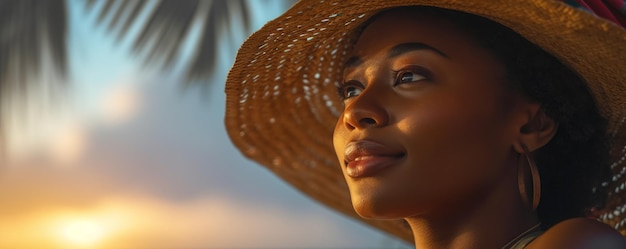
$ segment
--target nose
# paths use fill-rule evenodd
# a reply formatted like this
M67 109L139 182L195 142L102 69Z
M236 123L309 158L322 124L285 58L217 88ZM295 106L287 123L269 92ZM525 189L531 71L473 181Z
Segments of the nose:
M370 128L383 127L387 125L389 121L389 115L388 113L382 104L382 93L373 92L374 89L366 89L358 96L346 105L343 115L343 120L345 127L349 130Z

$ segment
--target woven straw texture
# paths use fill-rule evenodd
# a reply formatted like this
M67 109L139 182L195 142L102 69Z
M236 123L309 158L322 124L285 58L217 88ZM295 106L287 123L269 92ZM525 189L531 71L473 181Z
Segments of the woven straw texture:
M339 0L307 0L299 2L284 14L252 35L241 47L226 82L227 108L225 120L230 138L245 156L261 164L298 189L318 201L349 216L359 219L352 207L348 190L332 145L332 135L335 123L343 108L336 92L336 84L341 81L343 64L356 37L355 31L363 22L382 9L399 6L421 5L452 9L480 15L509 27L554 55L581 75L588 82L602 113L609 121L609 131L613 138L612 149L614 178L607 185L612 191L607 210L601 219L626 235L625 162L625 129L622 124L626 115L626 31L618 26L556 1L536 0L519 1L515 0L378 0L361 1ZM412 235L407 225L402 221L362 220L367 223L405 240L412 241Z

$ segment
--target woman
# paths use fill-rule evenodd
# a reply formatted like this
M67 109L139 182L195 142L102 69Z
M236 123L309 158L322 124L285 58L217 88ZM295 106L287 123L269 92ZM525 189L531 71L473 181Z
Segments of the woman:
M227 125L232 141L248 156L267 166L290 183L317 199L348 214L353 210L374 225L408 240L412 233L416 248L626 248L626 242L615 229L624 232L622 191L624 184L624 131L622 127L626 90L624 70L626 31L609 21L553 1L504 1L497 1L336 1L303 1L255 34L243 45L227 82ZM589 218L595 215L616 229ZM339 99L329 93L336 89ZM386 220L405 220L405 224ZM620 17L610 16L619 24Z

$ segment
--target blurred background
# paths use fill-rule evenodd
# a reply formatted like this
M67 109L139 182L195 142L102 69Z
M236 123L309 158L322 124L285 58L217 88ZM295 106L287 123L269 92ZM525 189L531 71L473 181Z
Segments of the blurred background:
M237 49L246 36L294 4L293 0L153 0L149 1L135 0L0 0L0 248L348 248L411 248L407 244L346 218L300 194L265 169L242 157L229 141L223 125L224 107L224 81Z

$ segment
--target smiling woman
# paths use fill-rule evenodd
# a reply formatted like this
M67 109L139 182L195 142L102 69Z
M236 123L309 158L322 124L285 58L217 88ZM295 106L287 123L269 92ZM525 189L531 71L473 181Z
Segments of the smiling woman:
M301 1L284 15L254 34L242 47L227 81L227 125L231 139L248 156L271 169L290 183L315 198L349 215L356 214L371 224L415 243L416 248L626 248L626 241L618 232L626 233L624 186L626 129L622 124L625 116L626 77L623 66L625 30L611 22L556 1L370 1L333 1ZM337 91L338 97L328 94Z
M589 205L584 197L589 197L593 186L587 185L585 190L572 187L569 191L544 191L545 201L540 210L526 203L516 194L518 177L517 158L544 147L558 133L556 115L548 116L546 112L561 113L547 105L542 108L537 96L524 94L516 84L521 81L514 73L521 69L505 67L512 62L501 62L505 56L491 46L483 47L494 37L503 40L521 39L511 32L462 13L426 8L403 8L384 12L375 17L360 35L351 53L360 64L344 68L344 83L338 87L346 107L335 129L335 150L340 160L345 162L344 170L355 210L361 217L405 219L411 226L417 242L426 246L434 243L424 234L442 234L446 231L472 231L474 237L460 243L480 245L485 248L506 244L506 238L512 238L528 229L539 231L541 222L546 229L565 218L584 216L584 208ZM561 81L558 73L547 75L539 74L546 65L558 63L532 45L518 43L517 50L541 59L545 64L528 66L531 71L543 77L524 81L527 85L543 83L535 88L556 87L567 90L566 99L578 95L581 113L587 104L594 105L580 80ZM584 122L569 119L592 128L591 132L583 141L590 146L580 146L590 152L604 147L604 123L593 107L586 113ZM597 184L607 171L587 167L575 162L545 164L545 159L537 162L543 166L587 172L587 182ZM584 160L596 161L598 166L608 168L603 158L591 152ZM554 185L556 177L542 168L544 186ZM468 23L492 32L494 36L480 36ZM570 172L572 182L562 181L562 185L582 184L579 177ZM560 127L562 133L581 133L565 124ZM569 205L556 207L550 204L557 198ZM491 244L481 242L480 236L491 239ZM564 86L552 86L553 82L569 82ZM391 153L380 148L400 148ZM559 106L571 105L571 101L561 101ZM413 41L421 41L423 45L409 45ZM539 203L539 195L528 202ZM449 221L464 216L464 221ZM461 20L468 28L460 28ZM486 228L478 224L490 224Z
M345 90L344 99L345 109L335 128L335 149L340 161L347 161L347 167L342 167L350 177L346 178L356 210L361 216L398 218L416 215L426 209L443 209L436 206L433 198L456 200L461 201L463 196L474 195L478 188L487 190L500 189L497 183L507 184L497 180L509 171L499 165L507 164L509 149L505 137L512 137L511 132L517 130L511 126L522 121L528 114L522 98L507 90L505 86L505 69L489 51L474 46L475 41L447 22L442 22L440 18L409 10L387 12L370 24L361 35L352 53L363 61L359 66L345 69L345 84L359 85L354 87L338 87ZM437 50L402 49L403 53L396 52L412 41L421 41ZM374 147L373 143L382 148L398 148L391 158ZM360 204L374 205L367 211L361 212ZM383 172L377 170L381 165L394 166ZM376 205L388 205L396 211L392 212ZM365 176L375 175L376 182L367 181ZM404 27L403 23L412 23L410 32ZM357 170L366 174L348 174ZM384 199L376 202L376 195ZM512 102L503 105L506 98ZM403 212L395 207L403 207Z

